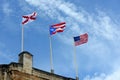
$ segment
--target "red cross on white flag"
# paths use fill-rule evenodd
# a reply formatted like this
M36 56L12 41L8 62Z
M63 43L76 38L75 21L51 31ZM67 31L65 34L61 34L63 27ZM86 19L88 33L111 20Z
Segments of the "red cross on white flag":
M37 15L37 13L36 12L32 12L34 13L22 16L23 19L22 22L23 25L29 23L27 22L31 22L35 20Z

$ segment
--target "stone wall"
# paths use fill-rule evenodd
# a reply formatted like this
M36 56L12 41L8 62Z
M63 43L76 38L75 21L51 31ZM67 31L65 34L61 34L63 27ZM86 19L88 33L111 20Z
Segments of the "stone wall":
M0 67L0 80L74 80L74 79L61 76L56 74L52 74L48 72L44 71L34 68L32 69L32 73L31 74L27 73L25 73L22 69L22 65L18 63L11 63L11 64Z

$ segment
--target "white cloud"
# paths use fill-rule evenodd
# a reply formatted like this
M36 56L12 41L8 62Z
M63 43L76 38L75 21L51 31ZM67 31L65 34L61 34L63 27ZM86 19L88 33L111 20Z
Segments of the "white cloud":
M12 8L11 10L9 3L5 3L4 5L3 3L3 12L7 15L9 16L12 12Z
M92 77L88 75L89 76L87 76L82 80L120 80L120 75L119 77L120 71L120 69L116 69L113 73L107 75L103 73L99 75L96 75L96 74L93 76Z
M115 71L113 74L107 76L105 80L120 80L120 75L119 77L120 71L120 70Z
M76 8L79 8L74 5L74 4L67 2L66 2L62 0L57 1L55 0L46 0L48 1L40 0L35 1L33 0L25 0L29 3L37 7L41 10L45 12L45 14L52 18L52 19L56 19L62 21L60 20L64 20L68 23L66 24L71 24L71 26L69 28L71 27L71 32L75 32L75 30L77 31L76 34L80 34L81 30L79 29L81 29L85 32L86 30L83 28L77 27L81 25L80 24L87 26L89 26L89 29L91 29L94 34L98 35L99 37L99 35L109 40L113 39L114 38L118 39L119 37L119 33L120 31L115 28L119 25L114 24L111 18L104 13L100 11L98 11L98 15L94 14L93 16L84 10L83 9L79 10ZM61 15L60 11L61 12L67 16L61 16ZM68 18L72 20L71 21L69 20L68 19ZM88 30L90 32L92 31ZM97 17L94 17L95 16Z
M99 75L96 73L95 73L93 77L90 77L89 75L84 78L83 80L104 80L106 76L104 73L103 73Z
M105 14L101 14L101 12L99 12L99 14L96 19L98 20L95 20L91 23L90 23L92 27L92 31L93 29L97 36L98 35L99 35L106 39L110 40L117 39L117 40L120 39L119 35L118 37L120 31L117 29L117 26L119 26L114 23L113 22L113 21L110 17ZM89 24L89 23L88 22L88 24Z

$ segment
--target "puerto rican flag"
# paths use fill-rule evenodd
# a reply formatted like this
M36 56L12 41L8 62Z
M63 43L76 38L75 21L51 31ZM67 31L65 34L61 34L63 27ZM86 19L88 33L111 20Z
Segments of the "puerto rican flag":
M58 32L63 32L66 26L66 23L64 22L60 22L62 23L55 24L51 26L50 25L50 29L49 32L50 30L50 35L56 34Z
M36 19L37 13L36 12L32 12L34 13L22 16L22 23L23 25L33 21Z

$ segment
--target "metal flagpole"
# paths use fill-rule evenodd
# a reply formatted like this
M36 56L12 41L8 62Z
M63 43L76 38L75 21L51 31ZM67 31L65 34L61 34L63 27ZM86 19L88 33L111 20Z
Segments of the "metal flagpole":
M50 34L49 34L50 46L50 61L51 69L51 73L54 73L53 64L52 51L52 43Z
M24 49L24 28L22 24L22 33L21 44L21 53Z
M78 67L76 57L76 48L74 44L73 43L74 49L74 62L76 75L76 80L79 80L78 73Z

